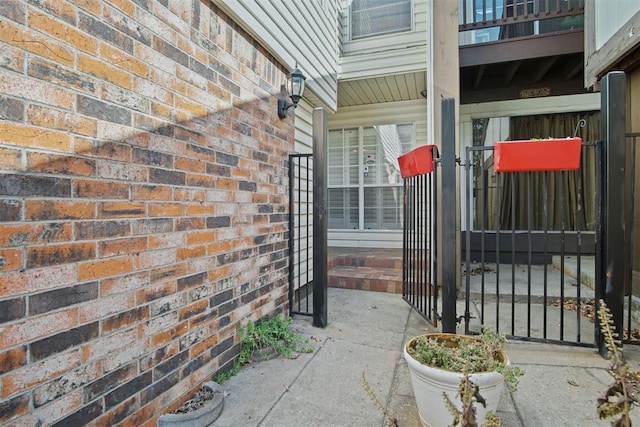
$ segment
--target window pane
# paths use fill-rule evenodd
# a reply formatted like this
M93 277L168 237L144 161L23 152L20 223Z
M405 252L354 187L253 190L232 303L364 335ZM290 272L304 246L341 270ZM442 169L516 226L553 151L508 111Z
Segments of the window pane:
M364 189L364 224L366 229L398 230L402 228L402 187L370 187Z
M411 30L411 0L353 0L351 7L351 35L353 39L376 35L392 33Z
M346 185L358 183L358 129L346 129L342 130L329 131L328 140L328 185Z
M391 124L348 129L333 130L329 132L329 153L327 165L329 173L329 194L328 227L334 229L358 229L361 221L366 229L398 230L402 228L402 184L397 157L414 148L414 124ZM364 196L363 206L359 204L359 194Z
M358 188L350 188L346 189L328 189L328 228L339 229L357 229L359 225L358 216Z

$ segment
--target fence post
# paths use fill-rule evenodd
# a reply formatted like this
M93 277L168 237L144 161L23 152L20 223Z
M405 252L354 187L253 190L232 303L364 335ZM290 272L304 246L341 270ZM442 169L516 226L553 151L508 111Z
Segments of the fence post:
M327 204L327 177L326 168L328 131L327 130L327 113L323 108L314 108L313 113L313 213L313 326L325 328L327 324L327 288L328 284L327 273L327 225L325 208Z
M625 274L624 270L625 214L624 204L625 190L625 74L621 72L610 72L601 81L601 134L604 141L604 165L602 177L602 211L600 215L601 241L597 242L596 271L597 276L596 299L603 298L611 311L616 330L622 338L623 332ZM599 326L596 329L596 341L601 355L605 356L607 352Z
M442 199L440 214L442 221L441 237L442 241L442 250L439 254L442 267L442 332L456 333L456 311L457 271L459 267L457 245L458 238L457 215L457 188L456 184L457 178L455 144L455 100L451 98L445 98L441 100L442 108L441 167L441 189Z

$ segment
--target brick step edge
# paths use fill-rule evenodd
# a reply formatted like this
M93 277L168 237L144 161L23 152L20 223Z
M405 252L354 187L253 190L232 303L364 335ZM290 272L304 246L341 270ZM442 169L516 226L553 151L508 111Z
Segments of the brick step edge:
M337 266L328 271L328 287L351 289L402 294L402 270L393 268L354 267L350 266Z

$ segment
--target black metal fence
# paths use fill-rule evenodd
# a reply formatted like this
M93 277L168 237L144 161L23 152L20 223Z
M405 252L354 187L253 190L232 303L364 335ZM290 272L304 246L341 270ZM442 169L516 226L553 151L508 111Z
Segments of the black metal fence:
M435 326L438 320L438 289L437 276L435 272L437 256L435 242L437 226L436 210L437 206L436 195L436 187L437 181L435 172L411 177L404 179L404 207L403 246L403 298L419 313L426 319Z
M583 143L581 156L583 165L579 171L554 171L494 173L492 163L485 160L493 160L493 147L467 147L465 163L466 175L466 225L464 235L464 286L462 293L465 299L465 333L480 333L481 327L491 326L497 331L520 339L581 345L595 345L595 325L592 321L595 308L595 217L600 194L595 194L603 168L602 141ZM595 169L600 173L585 173L584 167Z
M312 316L313 312L313 196L313 154L291 154L289 158L289 197L290 201L289 230L289 303L290 315L298 314Z

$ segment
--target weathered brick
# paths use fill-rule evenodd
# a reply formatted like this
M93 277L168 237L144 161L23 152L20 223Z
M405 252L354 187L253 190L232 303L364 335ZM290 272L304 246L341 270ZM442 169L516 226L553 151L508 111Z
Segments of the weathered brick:
M30 354L33 361L41 360L50 356L91 340L99 335L99 322L94 322L89 324L70 329L47 338L34 342L29 345Z
M34 363L31 359L29 364L9 372L2 377L2 396L7 397L21 392L39 384L42 384L76 368L81 365L81 356L79 350L55 356L43 361Z
M161 153L156 151L138 148L134 148L133 153L133 160L134 162L146 165L163 167L164 168L171 168L173 165L173 156L165 153Z
M144 203L134 202L104 202L99 204L98 211L98 218L130 218L143 217L145 214L145 208Z
M25 203L25 217L29 220L37 221L69 219L87 219L95 217L95 203L91 202L79 202L47 200L27 200Z
M253 182L241 181L239 183L239 190L242 191L246 191L255 192L257 189L257 183Z
M30 28L34 28L51 36L58 41L77 49L92 54L96 54L98 44L96 39L88 36L79 31L73 26L71 26L52 18L46 14L39 12L35 10L31 10L28 19L28 24Z
M149 387L145 389L141 392L141 403L146 404L150 402L157 397L172 387L177 384L180 378L180 373L181 372L177 371L155 382Z
M90 176L95 174L95 162L90 159L86 159L69 156L63 156L41 153L27 153L27 162L29 170L45 173L67 175Z
M99 293L98 282L88 282L90 283L81 284L71 287L66 287L29 296L29 315L35 315L40 314L55 310L62 307L66 307L88 301L96 299Z
M71 139L69 135L65 133L52 130L43 131L42 129L9 122L0 122L0 141L8 144L34 148L40 148L58 151L71 152Z
M13 98L7 97L0 94L0 119L9 120L19 122L23 120L24 116L24 103L20 100Z
M75 179L73 183L73 191L75 196L81 198L102 199L100 198L117 199L129 199L129 185L125 183L121 183L112 181L82 180Z
M0 324L19 319L24 317L26 312L25 309L26 305L25 302L25 298L21 297L20 298L16 298L5 300L0 301Z
M184 218L178 218L176 224L176 231L191 231L200 229L204 229L206 225L204 218L199 218L192 216L195 215L191 210L191 206L187 206L187 213L188 217ZM205 208L207 213L211 213L212 208Z
M97 125L95 120L80 116L69 112L33 105L29 105L27 109L27 119L33 125L51 129L55 129L87 136L96 136Z
M27 350L26 346L20 346L0 353L0 374L4 374L11 371L15 370L27 364Z
M75 89L85 93L95 93L98 85L97 80L64 67L58 64L47 61L36 57L29 58L28 70L28 74L33 77L63 86Z
M176 370L183 364L188 360L189 355L188 351L182 351L182 352L157 365L153 370L154 379L161 378Z
M173 231L173 220L170 218L152 218L148 219L136 220L132 222L132 233L135 235L143 235L164 233L168 233Z
M101 367L99 363L91 363L80 366L76 369L57 378L37 388L34 392L34 406L39 407L60 397L68 394L82 386L89 383L97 378L101 375ZM78 405L82 402L78 401Z
M51 424L52 427L60 427L75 426L88 425L93 420L103 413L104 408L101 400L96 400L96 401L78 410L70 415L55 423Z
M140 25L140 21L134 18L124 15L115 9L105 8L102 18L108 24L132 38L147 46L151 45L151 41L154 33L144 25Z
M186 175L184 172L164 169L150 168L149 173L149 181L155 183L161 184L176 185L185 185L186 181Z
M2 50L0 50L0 68L2 68L22 73L24 70L25 56L25 52L20 49L14 48L8 45L4 45Z
M102 331L105 334L140 322L149 318L149 309L148 305L143 307L138 307L116 315L101 321Z
M83 401L86 403L104 395L126 381L135 377L137 373L137 363L133 362L119 368L105 375L84 387L83 393L84 391Z
M175 202L177 203L161 202L163 203L149 203L148 208L148 215L151 217L171 217L182 216L185 212L185 208L184 204Z
M42 36L35 32L29 30L24 27L18 26L8 21L0 21L0 40L9 45L17 47L71 67L74 61L75 56L72 49L57 43L52 43L48 37Z
M206 299L202 299L180 309L178 313L179 320L189 319L195 316L208 310L208 305L209 301Z
M234 295L234 293L233 289L228 289L215 295L210 299L210 307L216 307L232 299Z
M96 254L96 247L95 243L74 243L70 244L55 245L39 246L35 246L27 248L27 257L26 268L35 268L81 261L95 258Z
M147 250L148 246L146 237L135 237L133 238L113 239L103 240L98 243L98 252L101 257L106 257L122 255L134 255L140 252Z
M208 217L206 221L206 225L208 229L219 228L230 227L231 225L231 217L227 216L219 216L215 217Z
M171 200L173 192L171 186L165 185L157 185L149 184L147 185L136 185L132 186L131 190L133 199L141 200Z
M189 68L189 56L184 52L180 50L173 45L165 41L158 37L153 37L153 47L160 53L164 55L185 67Z
M107 408L110 408L114 406L152 384L152 371L148 371L143 373L105 395L104 401Z
M21 270L23 265L22 250L16 249L0 249L0 272L5 272L12 271Z
M0 281L0 293L4 298L31 292L36 292L62 286L70 286L76 281L76 268L74 264L68 264L66 265L56 266L33 270L29 270L22 272L12 272L3 275L3 280Z
M29 405L29 395L30 394L26 393L0 402L0 423L4 424L16 418L29 412L30 408Z
M78 239L90 239L90 240L106 238L111 238L127 236L131 234L131 230L130 223L125 220L107 220L105 221L87 221L79 222L75 224L76 235Z
M178 279L178 290L183 290L187 289L203 284L207 279L207 272L202 272L195 274L189 276Z
M28 2L44 11L48 12L65 22L71 25L75 25L77 17L75 8L65 2L60 2L56 0L41 0L33 1Z
M78 95L77 103L78 105L78 112L99 119L123 125L131 125L131 112L127 109L92 98L87 97L82 95Z
M11 196L34 196L57 197L69 197L71 193L71 180L62 178L22 175L5 174L0 181L0 195Z
M100 56L108 62L135 74L141 77L147 77L149 73L149 66L142 61L124 52L123 50L115 48L109 44L103 43L100 47Z
M89 34L106 42L117 46L126 52L133 53L133 40L125 34L102 22L84 13L80 13L78 25L78 28L85 31Z
M0 16L3 16L22 24L25 22L26 13L26 8L24 3L17 0L5 0L0 3Z
M82 263L78 266L78 280L83 281L87 281L107 277L119 275L133 271L133 264L131 258L126 256L121 256L121 257L105 259L104 260L90 261Z

